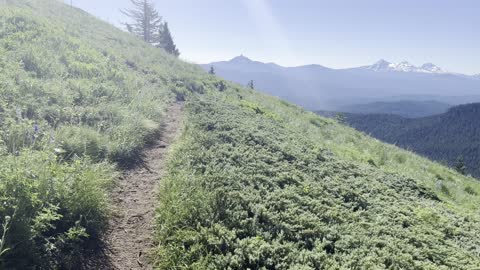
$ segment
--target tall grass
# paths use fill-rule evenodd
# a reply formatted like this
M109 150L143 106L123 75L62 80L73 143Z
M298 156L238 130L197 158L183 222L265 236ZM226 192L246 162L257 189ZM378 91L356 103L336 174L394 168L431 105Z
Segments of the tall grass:
M0 9L0 217L1 253L2 267L16 267L21 270L33 267L48 269L61 268L74 268L82 249L86 243L99 237L103 230L109 213L107 191L119 168L130 167L142 162L142 149L159 137L167 104L175 100L174 88L188 94L192 89L195 76L202 76L199 68L181 62L163 52L108 24L95 19L83 11L63 5L59 0L8 0Z
M93 163L88 159L82 159L76 158L67 163L59 163L56 155L34 150L24 150L20 154L4 156L0 162L0 197L2 201L0 208L1 215L0 219L3 224L8 224L8 231L2 230L5 234L2 240L3 247L10 249L3 254L4 267L28 267L32 265L47 267L54 265L60 265L65 258L73 259L79 254L72 254L72 247L79 242L85 241L90 237L95 237L100 234L106 223L108 204L106 189L111 183L115 175L113 166L106 163ZM55 254L52 258L49 254Z

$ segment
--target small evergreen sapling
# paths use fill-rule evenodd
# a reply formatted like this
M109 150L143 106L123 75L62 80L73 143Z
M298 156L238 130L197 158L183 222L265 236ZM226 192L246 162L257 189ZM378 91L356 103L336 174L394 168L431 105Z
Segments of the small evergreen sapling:
M455 167L455 170L459 173L463 175L465 175L467 170L463 156L460 156L457 160Z
M251 80L247 83L247 87L251 89L255 89L254 82L255 81Z
M209 72L207 72L211 75L215 75L215 73L216 75L215 70L213 66L211 66Z

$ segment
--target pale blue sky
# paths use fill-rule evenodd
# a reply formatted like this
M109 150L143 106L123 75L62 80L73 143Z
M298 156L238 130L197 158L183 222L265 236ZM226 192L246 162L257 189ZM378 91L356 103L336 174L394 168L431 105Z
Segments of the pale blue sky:
M382 58L394 62L406 60L418 65L428 62L432 62L449 71L473 74L480 73L480 1L474 0L294 0L154 0L160 13L169 23L176 42L182 54L183 59L196 63L204 63L229 59L241 54L257 60L291 66L306 64L319 64L334 68L354 67L372 63ZM115 24L125 20L119 9L129 7L129 0L73 0L74 4L99 17Z

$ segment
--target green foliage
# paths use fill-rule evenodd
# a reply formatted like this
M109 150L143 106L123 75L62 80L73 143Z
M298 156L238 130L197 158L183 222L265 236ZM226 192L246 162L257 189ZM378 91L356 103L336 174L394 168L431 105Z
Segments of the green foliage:
M170 31L167 22L165 22L160 26L159 33L159 42L158 47L163 49L168 53L174 56L179 57L180 53L174 42Z
M27 267L32 264L44 267L61 264L69 249L64 249L69 242L65 240L70 229L77 227L84 229L85 235L82 241L89 236L97 237L106 224L107 210L107 198L105 190L110 183L114 175L112 166L103 163L95 164L87 159L76 159L69 163L61 163L56 155L36 151L25 151L18 156L5 156L0 162L0 196L2 203L0 209L1 216L12 217L10 228L6 234L5 246L12 249L5 255L5 266Z
M428 101L416 101L402 100L400 101L388 101L382 102L382 101L363 104L356 104L343 106L339 109L340 111L358 114L378 114L397 115L409 118L418 118L441 114L446 112L452 105L432 100Z
M459 157L456 162L455 166L455 170L459 173L463 175L465 175L467 170L467 168L464 161L463 157Z
M247 88L252 89L252 90L255 89L254 81L252 80L250 80L247 84Z
M479 194L470 186L466 186L464 190L467 194L476 196Z
M11 220L12 220L11 216L5 216L4 219L2 226L2 237L0 240L0 260L2 260L2 257L11 249L7 247L6 246L6 240L7 242L6 236L8 231L9 231L11 224ZM14 214L15 216L15 211Z
M0 252L3 268L71 269L78 266L83 246L103 232L108 216L108 187L115 177L114 162L124 167L141 161L141 149L153 141L161 129L165 105L173 99L188 101L184 132L172 151L160 192L156 237L158 244L154 254L156 266L161 269L472 269L479 268L479 184L475 180L390 145L383 144L334 121L321 118L290 104L223 81L204 73L197 67L185 63L75 9L68 8L55 1L39 0L9 0L7 8L0 10L3 25L0 29L0 221L3 226Z
M130 23L124 23L128 31L133 34L140 38L146 42L153 44L158 43L159 36L158 35L158 31L162 26L162 17L158 13L153 4L151 0L131 0L132 9L122 10L122 13L128 17L132 22Z
M158 269L473 269L480 266L478 251L480 243L477 233L480 229L478 210L480 198L471 190L478 190L480 186L474 179L464 177L444 167L392 146L383 144L330 120L321 118L293 106L285 106L281 101L247 91L230 89L224 92L207 91L205 96L190 97L187 106L184 133L172 151L167 175L162 182L158 212L155 260Z
M91 241L98 239L103 230L108 216L106 195L109 184L116 175L114 167L131 167L141 162L143 148L155 140L161 131L166 105L175 98L175 91L182 92L184 99L193 92L204 92L204 83L198 78L204 75L200 68L180 62L173 57L81 11L51 0L9 0L0 8L0 224L4 225L0 232L4 234L0 242L1 268L29 269L34 266L38 269L74 269L81 258L82 249Z
M164 50L168 53L176 57L180 56L180 53L174 42L167 22L162 22L162 18L150 0L131 0L132 9L122 10L122 13L128 17L131 21L131 23L123 23L126 27L127 31L140 38L144 41Z
M208 73L211 75L215 75L216 73L215 72L215 68L212 66L211 66Z
M107 143L106 139L96 131L85 127L67 126L58 129L56 138L62 148L57 151L63 153L63 159L70 159L78 157L88 156L98 161L105 159L107 155Z

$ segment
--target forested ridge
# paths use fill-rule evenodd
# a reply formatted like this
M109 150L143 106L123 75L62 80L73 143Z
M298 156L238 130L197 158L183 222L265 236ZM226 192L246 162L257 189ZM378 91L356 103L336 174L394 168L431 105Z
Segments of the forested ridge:
M443 114L417 119L409 119L393 115L379 114L366 115L354 114L345 114L345 122L355 128L383 141L394 144L413 151L429 158L453 167L461 165L463 162L466 168L465 173L469 173L476 177L480 177L480 103L455 106Z
M356 104L345 106L338 108L338 111L351 113L362 114L389 114L402 116L408 118L417 118L430 116L445 113L452 105L431 100L423 101L418 101L402 100L400 101L374 102L363 104Z

